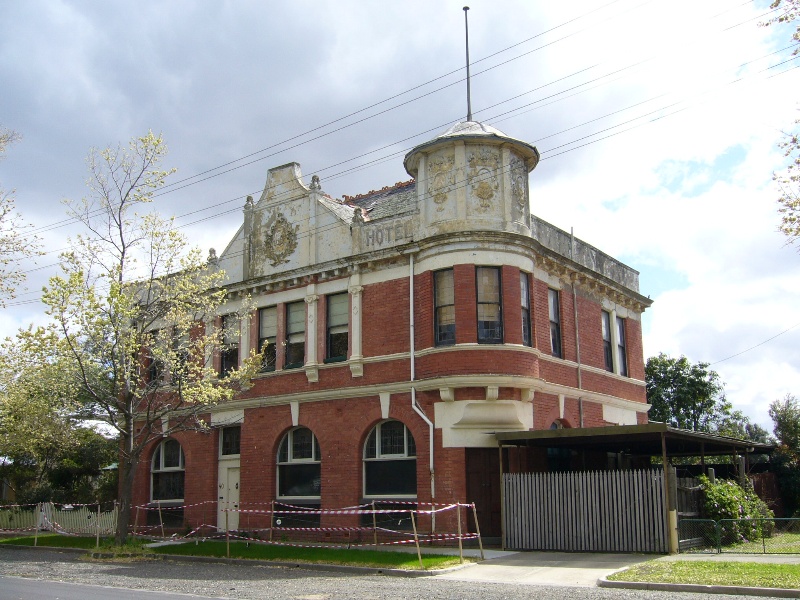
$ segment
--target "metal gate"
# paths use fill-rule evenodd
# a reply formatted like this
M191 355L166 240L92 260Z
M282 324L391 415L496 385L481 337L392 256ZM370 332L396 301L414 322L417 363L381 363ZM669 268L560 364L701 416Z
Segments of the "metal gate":
M665 523L665 491L663 470L636 470L556 473L512 473L503 475L503 542L506 549L611 552L668 552L668 540Z

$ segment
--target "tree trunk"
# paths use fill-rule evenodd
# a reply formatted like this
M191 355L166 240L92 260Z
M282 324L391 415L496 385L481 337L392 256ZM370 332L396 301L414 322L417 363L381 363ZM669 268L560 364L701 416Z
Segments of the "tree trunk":
M119 499L119 511L115 536L115 544L122 545L126 543L131 519L132 498L134 481L138 459L128 456L124 456L120 462Z

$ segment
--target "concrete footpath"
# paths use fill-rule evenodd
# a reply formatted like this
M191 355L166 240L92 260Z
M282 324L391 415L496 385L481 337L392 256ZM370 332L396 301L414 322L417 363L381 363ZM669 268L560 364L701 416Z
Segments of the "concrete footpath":
M486 550L486 561L474 563L462 569L454 570L434 577L438 579L447 579L465 581L526 584L531 585L562 585L578 587L596 587L599 579L626 567L655 559L654 555L603 553L520 552ZM465 555L473 557L479 556L476 550L465 550Z
M584 587L604 587L669 591L794 598L800 598L800 590L788 590L773 588L756 588L733 586L706 586L698 585L619 582L606 580L608 576L624 568L648 561L699 561L768 563L800 565L800 555L689 554L664 556L636 554L539 552L510 552L487 550L485 561L439 575L434 578L465 581ZM470 549L464 555L476 556L477 552Z

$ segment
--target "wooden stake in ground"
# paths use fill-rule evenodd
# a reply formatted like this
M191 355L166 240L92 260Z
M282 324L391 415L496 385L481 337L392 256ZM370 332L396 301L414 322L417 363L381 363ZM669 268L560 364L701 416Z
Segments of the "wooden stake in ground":
M485 560L484 553L480 531L478 519L475 504L473 501L472 506L473 512L478 539L480 551L481 560Z
M417 531L413 510L409 511L411 518L412 525L414 534L414 538L417 550L418 558L421 570L425 570L423 564L421 557L421 553Z
M35 527L34 542L34 546L37 546L38 542L39 521L41 513L41 503L36 505L35 513L34 518L35 516Z
M373 532L373 538L374 546L377 548L378 543L377 536L376 515L375 510L375 502L373 499L372 504L372 510Z
M96 548L100 549L99 548L100 534L100 511L101 507L99 502L98 504L97 510L96 531Z
M165 533L163 518L161 503L159 501L158 506L158 511L162 536L162 538L166 538Z
M462 528L460 510L461 504L457 502L456 506L457 514L458 532L459 554L460 558L460 562L462 565L464 561L463 554Z
M230 559L230 539L228 521L228 508L224 509L225 513L225 518L226 540L226 557Z

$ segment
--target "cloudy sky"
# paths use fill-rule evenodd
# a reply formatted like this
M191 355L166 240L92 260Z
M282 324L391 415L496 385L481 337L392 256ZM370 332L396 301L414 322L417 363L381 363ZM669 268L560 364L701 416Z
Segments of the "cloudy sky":
M798 116L799 58L792 60L789 29L757 26L769 16L768 0L615 0L556 2L470 0L473 117L538 146L543 159L531 176L532 212L640 270L641 291L655 300L644 321L646 356L664 352L711 363L725 382L729 400L758 422L768 426L767 404L789 392L800 394L800 256L777 231L776 193L771 174L786 164L776 144ZM244 197L262 190L268 168L298 161L307 179L318 173L324 191L335 197L357 194L409 179L402 166L402 154L466 116L462 1L392 0L285 1L122 1L6 0L0 6L0 124L24 135L0 164L0 183L16 190L17 206L44 238L48 253L29 266L29 287L0 314L0 336L41 318L40 285L56 271L57 255L76 230L65 218L61 199L83 197L87 151L126 141L151 129L164 135L171 151L165 163L179 170L155 205L164 215L174 215L194 245L223 249L240 223Z

